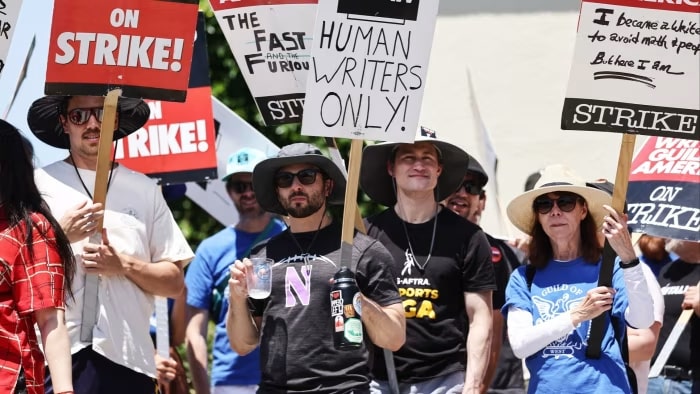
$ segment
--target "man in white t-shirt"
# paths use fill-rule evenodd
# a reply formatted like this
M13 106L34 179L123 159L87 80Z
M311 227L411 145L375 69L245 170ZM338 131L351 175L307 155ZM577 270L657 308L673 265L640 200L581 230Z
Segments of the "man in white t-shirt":
M38 139L54 147L68 149L68 157L35 171L36 184L70 241L78 263L73 284L74 301L66 304L66 323L71 341L72 364L75 393L108 393L153 394L156 388L155 381L154 347L149 334L149 320L154 308L154 296L175 297L184 289L183 266L193 258L192 251L173 218L156 183L144 175L112 162L108 181L106 207L93 203L92 193L94 189L104 101L104 97L88 96L47 96L35 101L29 109L28 118L29 127ZM141 99L119 98L113 139L120 139L142 127L150 115L149 108ZM46 393L53 393L50 374L47 370ZM97 230L97 223L102 218L104 229L100 235Z

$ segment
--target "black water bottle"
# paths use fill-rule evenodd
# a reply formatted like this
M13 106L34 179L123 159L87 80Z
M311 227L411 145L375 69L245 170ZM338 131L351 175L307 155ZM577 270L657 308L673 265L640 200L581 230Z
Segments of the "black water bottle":
M334 283L330 293L331 309L331 313L333 324L333 334L334 344L337 349L355 349L361 346L363 338L363 328L361 319L360 292L356 284L354 273L347 267L343 266L334 276Z

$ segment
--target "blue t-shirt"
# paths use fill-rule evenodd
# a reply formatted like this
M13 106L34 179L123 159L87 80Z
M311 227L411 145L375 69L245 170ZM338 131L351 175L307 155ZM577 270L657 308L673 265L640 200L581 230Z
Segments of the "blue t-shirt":
M586 349L591 321L585 321L568 334L552 342L526 359L526 365L531 374L529 385L529 393L550 393L559 394L565 392L588 393L629 393L630 389L619 346L608 313L606 313L606 327L601 346L601 357L597 359L586 358ZM513 272L506 289L506 303L501 311L507 319L507 310L512 306L533 313L533 325L549 320L562 313L566 313L584 299L588 290L597 287L600 265L585 262L582 258L567 262L550 261L544 269L537 269L529 292L526 280L526 267L522 266ZM616 260L613 275L613 286L616 290L612 311L620 323L619 332L624 332L624 312L628 305L622 272Z
M212 236L202 241L196 251L194 260L190 263L186 274L185 281L187 288L187 304L195 308L210 310L212 291L221 280L229 274L229 267L249 249L253 241L258 237L259 233L249 233L241 231L229 226ZM228 308L228 292L223 299L220 315L213 318L216 322L213 347L213 358L211 372L211 386L250 385L258 384L260 380L260 371L259 352L257 348L247 356L240 356L231 349L225 327L225 319ZM277 234L284 230L285 226L282 221L274 219L274 226L268 234L268 238Z

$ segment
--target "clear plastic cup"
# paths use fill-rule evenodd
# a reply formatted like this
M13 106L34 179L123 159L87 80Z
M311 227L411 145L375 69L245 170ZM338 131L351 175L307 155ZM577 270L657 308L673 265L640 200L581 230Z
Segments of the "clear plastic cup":
M247 267L247 273L246 277L249 297L256 299L264 299L269 297L271 292L272 266L274 262L272 259L260 257L249 258L252 263L252 267Z

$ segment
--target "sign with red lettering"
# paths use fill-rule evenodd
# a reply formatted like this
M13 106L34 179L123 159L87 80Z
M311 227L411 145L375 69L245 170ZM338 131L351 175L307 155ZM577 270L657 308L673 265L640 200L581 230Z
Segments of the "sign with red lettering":
M55 0L49 48L45 93L51 95L105 95L110 89L121 88L124 96L184 102L187 92L198 8L198 0L129 0L109 1L77 0Z
M212 9L251 92L266 125L275 125L301 122L309 63L310 46L317 6L317 0L209 0Z
M664 237L700 241L700 141L659 137L650 137L632 162L627 197L629 218L628 225L634 231Z
M319 2L312 49L311 67L307 83L302 134L307 135L402 142L413 142L418 126L439 1L433 0L328 0Z
M561 120L561 129L618 132L700 140L700 66L700 0L583 0L581 7L574 57Z
M198 182L217 178L217 162L215 142L216 138L213 117L205 28L204 13L199 13L197 32L188 91L186 101L182 103L157 100L146 100L151 110L150 118L142 128L116 143L116 159L125 166L159 180L160 184L178 184L188 182Z

